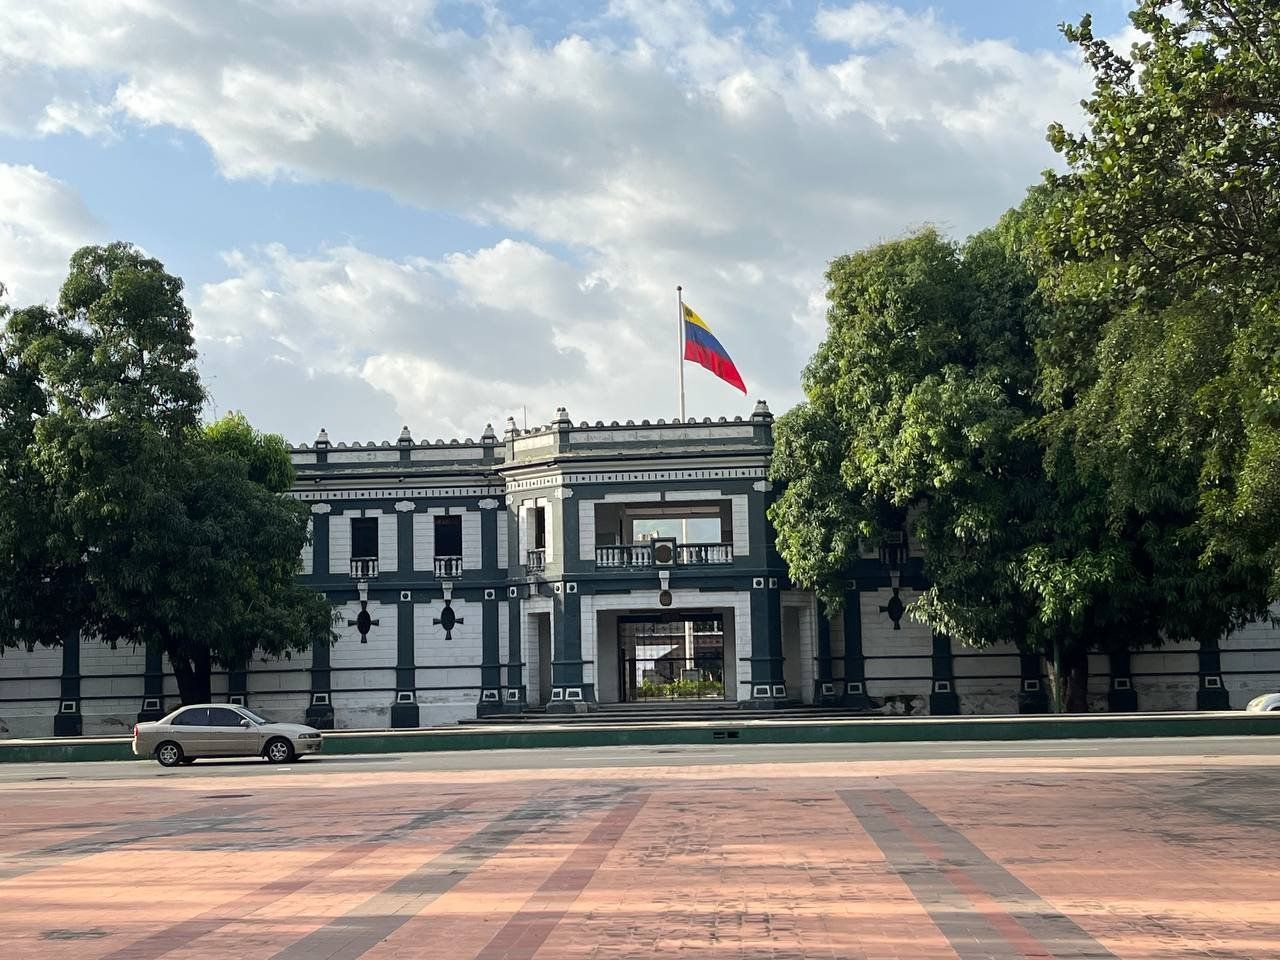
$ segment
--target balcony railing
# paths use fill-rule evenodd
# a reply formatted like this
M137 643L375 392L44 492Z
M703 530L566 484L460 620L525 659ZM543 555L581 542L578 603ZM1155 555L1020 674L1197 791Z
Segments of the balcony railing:
M646 544L637 544L633 545L609 545L596 547L596 567L613 568L640 567L648 567L653 565L653 556L652 547Z
M653 548L646 543L596 546L596 564L598 568L625 568L650 567L654 565ZM731 564L734 560L732 543L711 544L677 544L675 557L676 565L691 566Z
M710 543L706 544L677 544L676 561L678 565L704 565L727 564L734 562L732 543Z
M531 573L543 572L546 567L546 548L528 549L526 559L526 570Z
M434 573L437 578L453 579L462 576L463 558L459 556L436 556L434 560Z
M351 558L350 563L350 578L356 580L368 580L377 579L379 575L379 562L377 557L368 557L364 558Z

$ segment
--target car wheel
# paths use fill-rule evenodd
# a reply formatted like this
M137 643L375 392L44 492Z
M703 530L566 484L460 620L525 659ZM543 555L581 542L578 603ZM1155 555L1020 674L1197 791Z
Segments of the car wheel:
M155 751L155 758L159 764L165 767L173 767L182 763L184 758L182 748L176 743L172 741L165 741L158 745Z
M288 762L294 758L294 751L291 743L286 738L274 738L267 743L264 749L263 754L270 763L283 763Z

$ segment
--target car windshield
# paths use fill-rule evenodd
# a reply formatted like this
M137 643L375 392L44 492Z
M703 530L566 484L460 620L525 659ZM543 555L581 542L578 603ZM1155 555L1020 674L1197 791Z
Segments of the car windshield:
M259 725L277 722L273 719L242 707L241 712Z

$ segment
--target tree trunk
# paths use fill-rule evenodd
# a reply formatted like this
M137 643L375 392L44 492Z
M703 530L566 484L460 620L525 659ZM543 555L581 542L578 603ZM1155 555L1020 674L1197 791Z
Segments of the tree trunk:
M182 705L208 703L211 699L211 660L207 650L190 651L167 648L166 651L173 669Z
M1049 659L1049 678L1054 712L1077 713L1088 713L1088 648L1073 645L1064 649L1056 644L1052 655Z

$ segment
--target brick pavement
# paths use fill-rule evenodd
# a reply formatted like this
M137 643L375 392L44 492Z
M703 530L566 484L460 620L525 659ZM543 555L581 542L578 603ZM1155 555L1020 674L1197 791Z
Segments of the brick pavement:
M907 960L1280 958L1280 758L958 760L453 773L335 771L226 778L199 766L154 781L32 782L0 786L0 960L205 960L342 960L575 958L605 960L646 957Z

